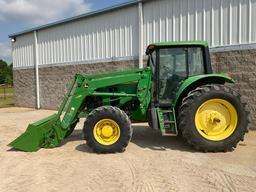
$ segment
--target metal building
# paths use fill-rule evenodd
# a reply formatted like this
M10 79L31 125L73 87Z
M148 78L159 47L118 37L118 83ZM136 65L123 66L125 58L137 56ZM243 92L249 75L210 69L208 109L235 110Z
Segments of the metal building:
M251 88L250 81L245 82L240 74L241 69L246 74L256 69L256 0L136 0L123 4L45 25L10 35L13 40L13 58L16 101L16 105L42 108L55 108L61 99L66 82L76 72L90 73L134 67L143 67L144 51L147 45L154 42L167 41L196 40L207 40L211 48L215 69L221 71L231 68L238 76L238 81L247 85L243 88ZM228 65L234 61L233 68ZM256 78L253 74L248 79ZM248 90L242 89L241 92L246 91L248 96ZM244 59L243 54L250 60ZM244 65L238 65L243 61ZM254 99L254 110L256 102Z
M59 64L70 64L94 62L96 60L104 60L114 58L130 59L130 57L138 57L140 46L143 50L149 43L163 41L198 40L207 40L212 47L247 44L256 43L256 0L156 0L154 1L135 1L117 6L79 16L18 33L10 35L10 38L16 38L16 42L13 45L13 56L14 68L22 68L33 67L37 61L39 66Z

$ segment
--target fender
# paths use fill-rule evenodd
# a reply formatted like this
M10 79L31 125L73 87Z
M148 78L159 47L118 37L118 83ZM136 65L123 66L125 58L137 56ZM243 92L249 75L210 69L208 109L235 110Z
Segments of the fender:
M220 73L222 74L208 74L200 75L189 77L185 80L182 83L176 95L175 101L174 104L176 110L179 106L181 102L183 97L185 96L192 90L199 86L209 84L225 84L226 82L229 83L234 83L234 80L225 73Z

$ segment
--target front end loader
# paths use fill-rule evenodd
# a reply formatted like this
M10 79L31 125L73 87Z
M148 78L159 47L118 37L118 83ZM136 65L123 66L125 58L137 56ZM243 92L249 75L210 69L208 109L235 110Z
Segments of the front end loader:
M176 136L180 133L190 145L201 151L210 152L229 151L236 147L237 143L243 139L245 134L248 130L248 118L249 114L246 110L245 103L241 102L240 95L224 83L234 83L233 79L226 74L213 74L207 42L201 41L190 41L188 42L166 42L149 45L146 52L148 59L147 67L140 69L134 69L101 74L77 74L71 82L63 101L57 113L45 119L29 125L26 131L8 145L16 149L29 152L33 152L43 148L51 148L58 147L64 139L70 135L81 118L86 118L83 130L84 137L89 147L98 153L111 153L124 151L132 136L131 122L148 122L150 127L161 132L163 136Z

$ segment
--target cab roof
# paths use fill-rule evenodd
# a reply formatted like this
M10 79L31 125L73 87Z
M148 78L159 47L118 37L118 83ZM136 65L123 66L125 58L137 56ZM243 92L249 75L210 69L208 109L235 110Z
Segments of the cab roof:
M208 45L207 41L176 41L172 42L164 42L154 43L150 45L155 45L157 47L168 46L172 46L187 45L196 45L201 46L208 47Z
M199 46L208 47L208 45L207 41L176 41L172 42L162 42L150 44L147 48L146 53L147 55L153 52L156 48L161 47L159 48L169 46L171 46L169 47L174 46Z

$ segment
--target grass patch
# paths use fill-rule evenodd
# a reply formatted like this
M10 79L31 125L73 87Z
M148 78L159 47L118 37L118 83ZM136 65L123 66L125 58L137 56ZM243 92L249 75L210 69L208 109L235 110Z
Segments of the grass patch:
M13 94L13 87L7 87L9 88L5 88L5 93L8 94ZM4 88L0 87L0 95L2 96L4 93Z
M1 88L0 86L0 108L5 108L14 106L13 90L13 87L9 87L5 88L5 91L2 86ZM5 97L4 95L5 92Z
M2 108L13 107L14 105L14 101L13 97L8 97L5 99L0 98L0 108Z

